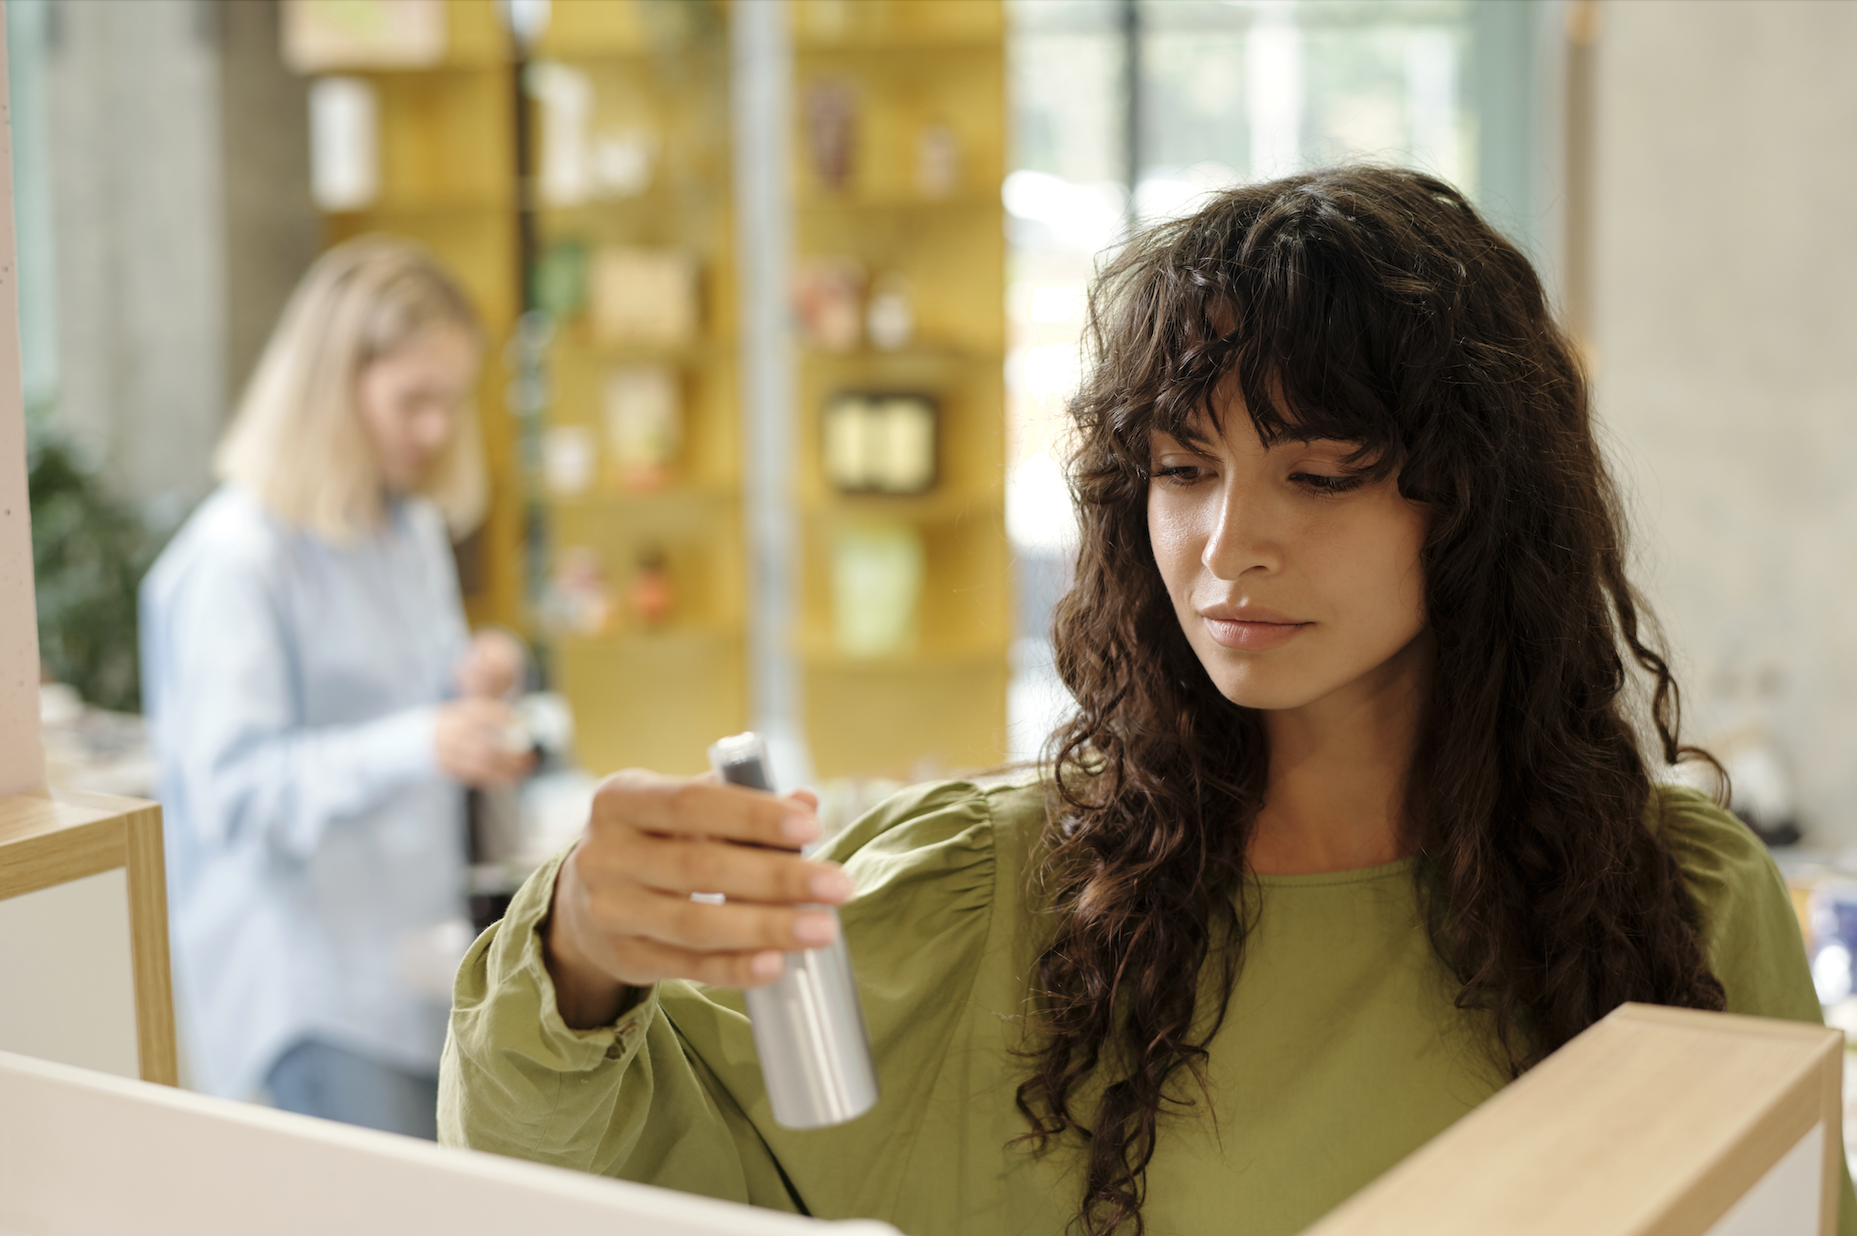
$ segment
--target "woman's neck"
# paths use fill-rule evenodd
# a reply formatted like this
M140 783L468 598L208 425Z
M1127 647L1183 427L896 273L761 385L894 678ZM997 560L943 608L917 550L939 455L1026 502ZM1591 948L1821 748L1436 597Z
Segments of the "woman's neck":
M1411 852L1404 816L1404 797L1431 668L1431 640L1424 634L1373 673L1305 707L1263 713L1271 753L1265 801L1255 823L1248 856L1252 869L1259 874L1308 874L1361 869L1402 859Z

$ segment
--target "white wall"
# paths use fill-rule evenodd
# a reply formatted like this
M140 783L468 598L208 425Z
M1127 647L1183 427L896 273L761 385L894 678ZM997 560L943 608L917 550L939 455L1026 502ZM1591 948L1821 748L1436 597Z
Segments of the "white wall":
M117 868L0 901L0 972L0 1050L133 1078L140 1077L127 873Z
M1599 409L1638 504L1642 579L1668 628L1688 693L1691 734L1702 738L1752 723L1766 725L1796 776L1802 817L1818 844L1857 845L1857 71L1857 4L1834 0L1607 0L1597 48L1593 338Z

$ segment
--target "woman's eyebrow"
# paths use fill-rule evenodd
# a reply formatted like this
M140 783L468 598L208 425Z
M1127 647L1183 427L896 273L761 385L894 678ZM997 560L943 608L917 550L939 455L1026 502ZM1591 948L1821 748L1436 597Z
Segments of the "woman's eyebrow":
M1358 453L1364 449L1364 443L1343 439L1320 436L1308 436L1286 435L1278 441L1284 445L1313 446L1330 446L1346 450L1350 453Z
M1180 437L1157 429L1150 437L1150 451L1172 449L1199 455L1209 454L1206 443Z

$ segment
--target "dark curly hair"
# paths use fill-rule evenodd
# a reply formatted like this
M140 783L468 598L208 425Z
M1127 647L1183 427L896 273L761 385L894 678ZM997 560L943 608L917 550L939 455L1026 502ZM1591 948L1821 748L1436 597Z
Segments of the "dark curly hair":
M1078 1225L1084 1232L1142 1231L1141 1208L1161 1112L1203 1097L1207 1046L1225 1017L1249 927L1244 875L1250 829L1266 793L1267 745L1259 715L1222 697L1188 644L1153 558L1146 513L1151 428L1191 441L1197 416L1218 417L1213 388L1233 374L1259 436L1346 440L1431 514L1422 561L1436 664L1406 792L1405 822L1439 953L1461 983L1458 1006L1489 1014L1500 1064L1514 1076L1626 1000L1720 1010L1724 990L1709 970L1678 865L1645 824L1653 783L1625 694L1634 681L1649 687L1647 715L1663 763L1707 755L1678 745L1678 691L1625 569L1620 506L1593 436L1586 379L1529 263L1447 183L1414 172L1359 167L1322 170L1222 193L1192 216L1135 235L1097 278L1086 339L1095 363L1071 407L1078 439L1072 474L1082 533L1075 583L1055 615L1056 664L1078 707L1047 748L1057 800L1031 880L1047 934L1037 964L1028 1056L1035 1071L1016 1091L1036 1147L1075 1134L1088 1150Z

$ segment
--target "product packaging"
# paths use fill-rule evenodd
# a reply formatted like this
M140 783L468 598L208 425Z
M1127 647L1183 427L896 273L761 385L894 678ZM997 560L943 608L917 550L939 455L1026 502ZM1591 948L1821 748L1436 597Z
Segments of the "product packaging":
M934 401L920 394L872 394L842 393L833 397L826 406L822 426L823 464L828 481L842 493L921 494L932 488L937 480L938 414Z
M793 302L803 341L810 346L831 352L846 352L857 348L862 338L862 305L865 277L863 267L854 259L841 256L817 256L800 260L794 273Z
M542 459L544 485L556 497L574 497L585 493L591 485L595 471L596 449L593 431L585 425L562 425L547 427L542 436Z
M678 250L607 246L595 251L590 280L590 305L594 342L605 346L676 347L694 342L699 330L699 295L697 262L691 254Z
M619 487L631 490L653 490L668 484L682 444L682 417L680 385L678 371L664 365L624 366L609 372L602 392L607 447Z
M878 658L905 654L915 646L918 636L918 612L925 572L925 551L921 532L912 525L896 522L871 522L843 526L835 532L832 549L832 592L835 633L839 651L851 658Z

